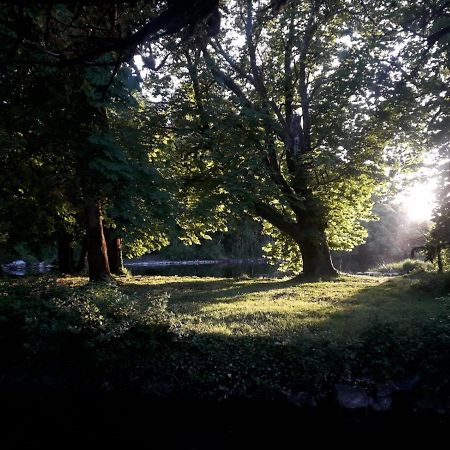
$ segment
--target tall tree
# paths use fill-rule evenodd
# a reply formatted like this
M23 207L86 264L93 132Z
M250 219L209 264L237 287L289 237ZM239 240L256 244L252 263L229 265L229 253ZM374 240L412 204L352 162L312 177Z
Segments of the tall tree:
M439 157L437 162L439 183L436 192L437 205L434 212L434 227L429 236L429 244L433 249L445 248L450 239L450 103L450 3L445 0L434 0L429 2L421 1L408 8L404 8L403 13L404 22L408 23L408 31L411 37L410 43L406 47L414 57L409 59L410 63L406 71L409 83L413 83L420 98L420 106L429 112L429 119L427 123L426 132L429 137L427 147L437 149ZM414 40L423 43L417 52L417 46L412 45ZM442 260L439 254L439 265L442 270Z
M181 57L180 76L184 81L173 98L170 124L177 134L173 142L180 170L191 173L191 182L203 187L202 199L222 201L222 211L236 206L265 221L265 229L275 240L267 249L275 258L284 258L287 268L298 270L302 265L305 278L331 277L337 273L331 261L329 248L348 249L363 242L366 232L359 220L371 218L371 195L384 176L387 161L398 157L393 148L388 147L395 137L398 141L418 123L401 113L412 99L409 91L399 92L397 80L402 74L389 61L396 44L395 40L379 31L361 2L325 1L286 1L282 11L275 14L269 2L260 2L257 10L253 1L237 0L229 3L228 22L234 33L227 29L200 51L187 49ZM405 160L413 150L404 145L403 150ZM217 208L210 208L208 213L217 215Z
M15 161L25 157L29 161L50 169L48 162L52 158L58 163L53 167L59 177L67 168L74 176L72 186L68 179L60 193L61 202L47 204L50 211L39 230L47 228L61 229L60 243L68 250L67 220L59 220L62 207L70 203L70 215L84 216L90 275L91 280L106 280L110 275L103 224L108 207L114 211L115 223L132 223L136 233L136 211L148 213L149 207L140 204L154 192L154 188L147 184L149 195L130 195L132 155L121 149L110 128L118 105L125 97L130 98L137 79L129 69L134 66L133 57L139 52L151 67L151 42L165 35L171 35L184 30L186 35L192 35L199 26L211 33L217 32L220 19L216 0L197 0L194 8L179 1L125 2L79 1L72 2L1 2L0 18L1 38L0 63L5 70L1 72L2 86L2 106L6 106L4 115L9 117L9 125L19 119L20 126L7 126L2 132L2 144L8 142L7 151ZM126 182L127 187L121 190L128 192L132 200L124 203L128 208L134 201L135 211L119 211L118 202L110 198L120 190L112 183ZM25 193L24 186L15 186L1 193L13 209L16 205L17 193ZM149 239L151 232L147 230L140 234L148 237L138 245L142 249L162 240L162 233ZM24 143L23 148L32 148L29 154L16 151L18 144L11 144L18 135ZM38 208L42 206L36 196L22 195ZM26 98L28 83L32 85L36 95ZM76 199L66 195L75 185L77 189ZM148 164L136 171L141 181ZM16 103L27 105L17 115L15 109ZM25 117L37 132L27 130ZM45 155L40 159L36 159L36 149ZM23 233L17 233L16 239L23 239ZM50 228L52 216L57 224ZM14 224L9 217L5 226Z

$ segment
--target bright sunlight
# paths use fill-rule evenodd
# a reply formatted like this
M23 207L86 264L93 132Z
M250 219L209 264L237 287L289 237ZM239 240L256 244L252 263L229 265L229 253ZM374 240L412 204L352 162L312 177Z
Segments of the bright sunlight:
M397 198L398 203L402 205L406 212L408 219L412 221L419 222L430 220L432 216L433 209L435 205L435 198L436 180L427 180L426 182L418 183L407 188L398 195Z

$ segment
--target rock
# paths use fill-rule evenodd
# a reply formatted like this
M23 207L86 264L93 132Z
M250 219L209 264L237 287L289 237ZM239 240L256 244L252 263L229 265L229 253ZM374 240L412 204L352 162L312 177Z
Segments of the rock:
M349 385L336 385L335 387L337 395L337 400L339 405L343 408L349 409L366 408L373 403L373 399L369 396L365 390L361 388Z
M288 398L289 402L294 405L300 408L314 408L318 406L317 403L316 399L312 395L307 392L299 392L296 394L290 395Z
M392 406L392 399L388 396L382 396L384 397L379 397L374 399L372 406L372 409L376 411L387 411L391 410Z

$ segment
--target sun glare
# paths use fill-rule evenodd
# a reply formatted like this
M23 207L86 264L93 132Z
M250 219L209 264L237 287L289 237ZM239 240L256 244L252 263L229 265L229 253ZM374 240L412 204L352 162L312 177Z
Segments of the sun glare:
M435 194L436 182L433 180L416 184L406 189L398 195L397 200L399 204L403 206L409 220L417 222L426 221L431 219L434 206L435 206Z

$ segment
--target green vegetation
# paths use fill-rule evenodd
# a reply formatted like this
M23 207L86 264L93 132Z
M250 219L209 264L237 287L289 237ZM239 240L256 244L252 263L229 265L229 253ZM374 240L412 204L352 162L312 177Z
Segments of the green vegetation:
M117 287L106 284L86 284L86 278L30 278L26 280L0 280L0 342L3 366L12 369L20 367L31 377L42 374L65 385L81 383L86 386L110 385L119 389L170 386L170 392L223 397L232 394L248 396L278 396L290 391L307 390L324 393L338 382L353 382L370 386L418 374L433 388L449 392L448 375L450 368L450 281L447 275L418 274L396 278L376 278L343 276L331 282L295 284L284 280L244 280L148 277L119 279Z
M199 244L193 245L185 245L180 239L174 239L171 244L157 253L158 258L173 260L204 260L232 258L249 259L262 257L262 253L261 248L265 240L261 235L261 225L257 222L247 219L241 219L234 224L228 232L224 233L216 233L208 239L201 239Z
M168 449L173 435L183 448L233 447L248 433L250 443L263 442L278 410L275 447L281 449L286 427L302 443L311 416L332 439L346 428L351 438L366 428L381 436L380 416L394 419L383 431L393 431L399 414L409 430L420 420L410 420L418 411L444 427L450 415L450 0L0 0L0 393L8 418L0 432L14 438L13 448L40 448L47 429L54 440L59 429L65 443L73 435L95 447L149 447L161 433ZM433 177L438 177L433 220L418 224L411 219L428 213L422 204ZM208 272L225 278L141 276L137 273L204 273ZM248 427L245 403L250 405L259 428ZM348 275L378 266L377 277ZM201 416L191 413L196 402L206 405ZM138 432L145 434L144 445L135 445ZM404 193L407 212L396 204ZM32 275L53 266L52 275ZM275 278L282 272L296 277L292 279ZM366 426L359 418L364 415L372 422ZM274 266L268 271L262 257ZM416 255L429 262L411 260Z
M20 246L36 256L51 248L56 255L61 273L76 273L75 252L81 269L87 256L90 281L106 281L123 272L121 251L132 257L159 250L178 239L196 245L218 233L233 231L230 224L254 218L268 239L260 241L264 250L281 268L317 279L336 276L329 249L347 251L363 243L368 234L363 222L372 220L374 196L392 193L397 174L416 167L425 149L438 149L443 160L448 160L448 67L449 3L445 0L362 2L358 0L195 0L191 3L169 0L37 2L26 0L1 2L0 15L0 144L2 163L0 170L0 251L16 255ZM442 167L443 186L434 239L440 244L448 238L447 171Z
M382 264L372 270L378 272L385 274L393 273L398 274L408 274L414 272L429 272L436 271L436 265L429 261L423 261L411 259L407 259L394 263Z

